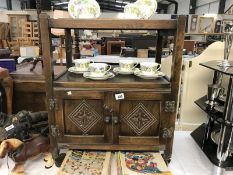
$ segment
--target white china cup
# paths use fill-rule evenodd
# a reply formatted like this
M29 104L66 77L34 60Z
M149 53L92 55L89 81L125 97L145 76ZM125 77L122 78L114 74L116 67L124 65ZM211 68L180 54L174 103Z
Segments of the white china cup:
M142 74L145 75L149 76L152 75L156 74L161 67L161 64L153 62L141 62L140 65L140 69Z
M133 70L138 64L139 63L137 63L133 60L121 59L123 60L119 60L119 65L120 71L125 72L129 72Z
M90 76L97 77L104 77L108 71L109 72L111 70L111 66L105 63L91 63L89 66Z
M74 61L75 65L75 69L78 71L88 71L89 67L89 66L91 62L89 59L84 59L86 58L82 59L75 59Z

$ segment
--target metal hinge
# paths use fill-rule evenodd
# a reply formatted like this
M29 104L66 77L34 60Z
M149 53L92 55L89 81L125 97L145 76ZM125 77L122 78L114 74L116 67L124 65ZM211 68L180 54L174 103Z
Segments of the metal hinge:
M51 134L54 138L55 137L60 135L60 133L58 125L51 125Z
M174 132L174 128L172 127L170 128L164 128L162 132L162 137L165 139L174 137L173 136Z
M57 99L49 99L49 109L52 110L57 110L58 109L57 106Z
M176 105L175 101L165 101L165 112L175 112L176 108L176 106L175 103Z

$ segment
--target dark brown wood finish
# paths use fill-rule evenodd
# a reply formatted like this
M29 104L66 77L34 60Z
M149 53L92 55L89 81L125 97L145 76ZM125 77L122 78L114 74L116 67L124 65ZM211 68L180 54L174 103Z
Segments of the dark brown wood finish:
M179 24L177 27L175 38L175 42L172 62L171 81L171 89L172 87L171 96L172 100L174 100L175 101L176 111L171 114L170 119L169 128L174 128L175 130L175 122L177 114L178 102L180 86L181 77L182 57L182 53L184 42L184 34L185 30L186 18L185 16L180 16L178 19L177 23ZM173 140L173 136L172 138L168 139L167 144L170 149L167 150L167 155L171 155L172 151Z
M66 53L66 64L67 68L71 67L72 65L72 43L71 30L69 29L65 29L65 37Z
M175 20L136 20L130 19L132 20L117 19L113 19L109 18L111 19L81 19L77 20L67 19L50 19L49 27L54 28L63 28L84 29L125 29L129 30L130 29L149 29L153 30L166 29L176 29L177 27L177 21Z
M16 71L10 73L11 78L12 77L14 85L13 106L13 113L16 113L22 110L26 110L36 112L41 111L45 111L46 109L46 97L45 78L41 64L37 64L37 65L33 71L29 71L32 65L29 63L25 63L24 65L18 66ZM55 76L57 76L63 73L67 69L63 66L55 66L54 68Z
M58 105L58 109L56 112L57 120L60 130L60 137L58 137L58 141L63 143L67 142L71 142L73 141L77 143L88 144L93 143L104 143L104 133L105 129L104 120L104 112L103 105L105 104L104 99L105 96L104 92L98 91L99 92L93 91L72 91L68 90L66 91L55 91L55 97L57 100Z
M7 106L6 104L7 111L6 111L8 115L12 114L12 108L13 92L13 81L9 74L9 71L7 69L3 68L0 67L0 83L3 88L4 88L6 95L6 100Z
M161 63L162 50L163 46L163 36L162 36L158 33L157 43L156 50L156 61L157 63Z
M51 42L51 38L50 37L51 31L49 27L49 22L48 15L46 14L40 14L40 20L41 40L43 54L42 55L44 62L44 72L45 78L46 98L46 105L48 113L49 119L48 117L49 128L49 132L52 133L52 130L51 125L53 126L54 124L54 127L56 123L55 119L54 112L50 110L50 106L49 102L52 98L53 100L53 80L54 74L52 64ZM51 134L50 135L50 143L51 151L55 158L58 154L57 145L57 138Z
M47 92L47 99L52 98L57 99L57 109L49 110L50 124L59 126L60 135L55 139L59 147L65 147L77 149L126 150L165 150L167 158L170 158L172 151L173 130L174 130L176 115L176 107L174 112L166 106L167 102L174 101L177 106L180 78L182 58L182 52L185 22L185 17L181 16L176 20L130 20L108 19L85 20L59 19L45 19L46 15L41 15L41 23L46 27L42 28L47 31L42 39L42 46L49 49L48 35L50 28L64 28L68 37L67 42L67 47L71 47L70 33L70 29L135 29L160 30L164 33L176 35L171 80L167 80L165 77L154 80L147 80L141 79L133 75L117 75L113 78L105 81L95 81L83 78L82 75L78 75L68 72L57 79L52 79L52 68L51 61L46 61L49 65L45 66L48 84L46 86ZM124 98L120 100L115 99L115 95L123 92ZM44 55L45 59L52 60L48 51ZM172 134L168 135L165 133L169 128ZM66 59L72 59L69 55Z

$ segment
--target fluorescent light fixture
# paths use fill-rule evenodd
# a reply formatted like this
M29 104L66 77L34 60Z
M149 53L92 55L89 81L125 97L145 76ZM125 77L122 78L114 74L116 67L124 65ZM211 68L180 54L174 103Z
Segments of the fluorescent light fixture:
M204 14L204 17L214 17L216 19L218 14L208 13L210 14Z

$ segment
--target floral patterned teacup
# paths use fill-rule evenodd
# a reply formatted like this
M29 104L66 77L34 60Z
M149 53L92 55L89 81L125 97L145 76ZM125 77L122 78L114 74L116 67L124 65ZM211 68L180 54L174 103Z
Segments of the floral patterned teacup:
M139 64L134 61L135 60L130 60L124 59L123 60L119 60L119 63L120 71L127 72L129 72L133 70L133 69Z
M78 71L88 71L89 67L89 66L91 62L89 59L75 59L74 61L75 65L75 69Z
M111 67L111 66L105 63L91 63L89 67L90 75L90 76L95 77L103 77L107 74L106 73L110 71Z
M140 65L140 69L142 74L146 76L148 76L156 74L161 67L161 64L160 64L153 62L141 62Z

